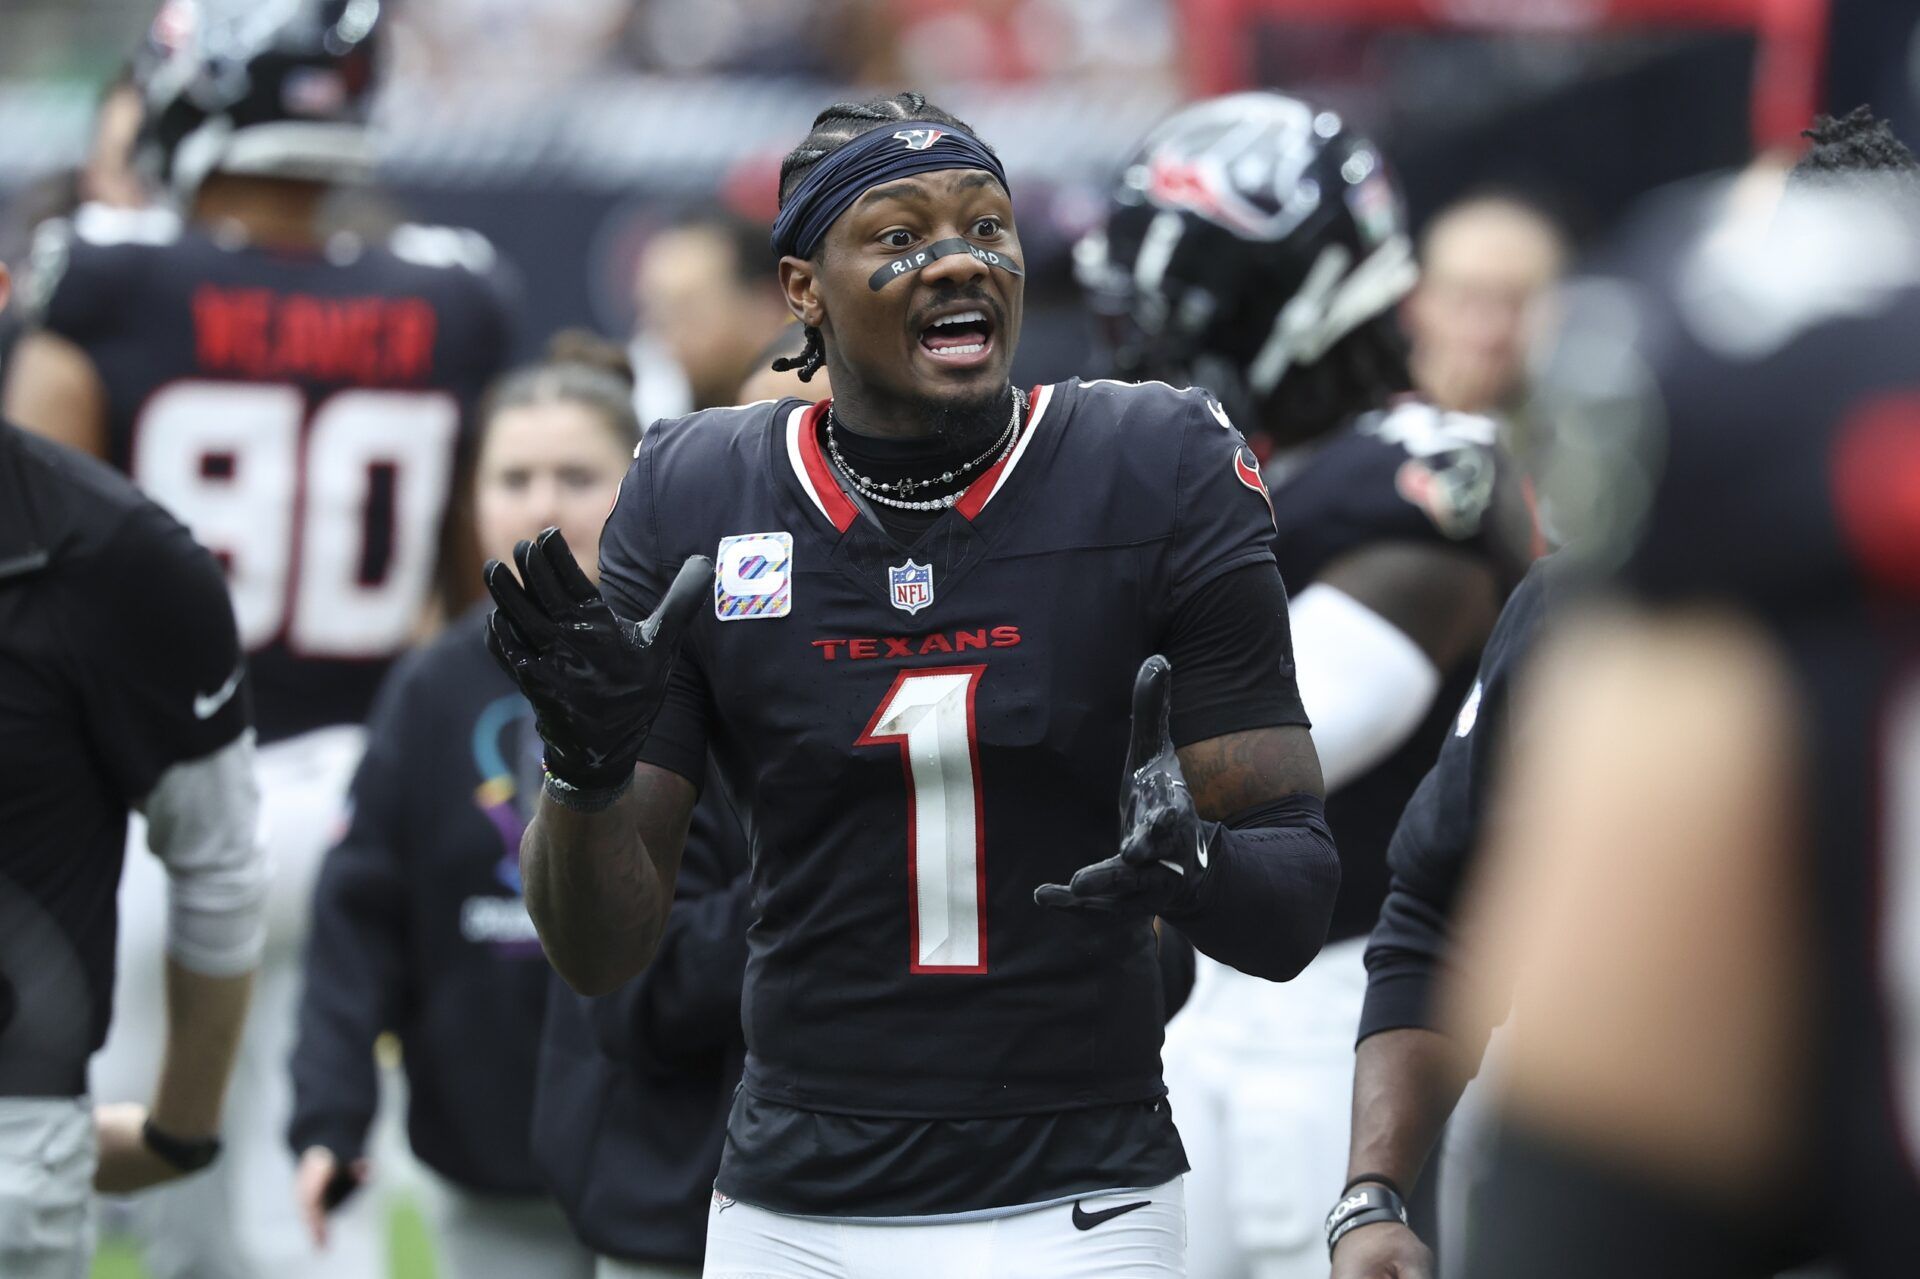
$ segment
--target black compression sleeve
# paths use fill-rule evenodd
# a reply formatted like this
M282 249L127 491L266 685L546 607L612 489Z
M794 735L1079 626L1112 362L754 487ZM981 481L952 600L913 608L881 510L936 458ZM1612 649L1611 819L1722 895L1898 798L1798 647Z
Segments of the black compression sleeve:
M1319 951L1327 935L1340 878L1340 863L1321 800L1307 794L1293 794L1238 814L1213 828L1209 848L1209 867L1194 907L1168 916L1200 951L1241 971L1272 980L1288 980L1304 968Z
M1163 651L1172 665L1173 681L1171 725L1172 739L1178 747L1247 729L1309 724L1296 684L1285 588L1272 562L1247 565L1225 572L1193 593L1176 611L1163 638Z

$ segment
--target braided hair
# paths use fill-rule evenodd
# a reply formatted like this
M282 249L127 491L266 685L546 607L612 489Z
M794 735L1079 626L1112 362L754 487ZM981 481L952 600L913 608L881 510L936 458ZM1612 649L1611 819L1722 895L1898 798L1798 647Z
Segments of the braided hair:
M1868 107L1862 104L1843 117L1817 116L1812 127L1801 134L1813 144L1792 170L1795 179L1818 179L1823 176L1868 173L1888 173L1911 179L1920 172L1920 162L1883 119L1876 118Z
M908 120L928 121L972 133L971 127L946 111L930 104L923 94L907 91L858 103L837 102L818 114L806 139L784 157L780 167L778 197L783 207L809 169L854 139L885 125ZM804 327L805 345L797 356L776 358L770 367L777 372L795 370L805 383L826 363L824 340L817 326Z

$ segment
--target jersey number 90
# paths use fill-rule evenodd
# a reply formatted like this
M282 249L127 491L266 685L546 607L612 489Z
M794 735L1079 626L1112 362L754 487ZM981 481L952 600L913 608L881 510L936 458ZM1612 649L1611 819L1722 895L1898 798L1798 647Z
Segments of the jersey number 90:
M440 532L451 484L460 410L451 396L442 392L346 389L309 406L302 390L288 385L190 380L168 384L149 399L135 428L131 465L134 481L181 520L221 560L231 591L241 642L249 652L281 640L299 656L335 659L382 659L404 646L416 626L437 564Z

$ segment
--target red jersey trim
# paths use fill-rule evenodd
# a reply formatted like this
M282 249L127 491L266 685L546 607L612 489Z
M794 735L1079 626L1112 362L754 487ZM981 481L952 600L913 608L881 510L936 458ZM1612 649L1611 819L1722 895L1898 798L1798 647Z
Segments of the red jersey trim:
M1838 438L1832 463L1832 490L1840 525L1859 565L1879 586L1909 595L1920 594L1920 394L1894 394L1868 402L1856 410Z
M975 519L1002 486L1023 457L1035 434L1035 430L1050 403L1054 389L1053 384L1034 388L1031 395L1029 413L1020 440L1010 455L987 470L970 485L953 508L970 521Z
M837 531L844 533L858 516L858 510L839 487L821 450L819 442L819 426L830 401L822 401L814 405L797 407L790 413L786 427L788 457L803 490Z

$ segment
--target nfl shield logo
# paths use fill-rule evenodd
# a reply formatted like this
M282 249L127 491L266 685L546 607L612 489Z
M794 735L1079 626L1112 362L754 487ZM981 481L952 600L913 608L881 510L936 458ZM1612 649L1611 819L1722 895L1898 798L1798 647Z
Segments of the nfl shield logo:
M891 601L893 606L911 615L933 603L933 583L930 565L918 564L910 559L901 565L887 567Z
M904 142L907 150L920 151L928 149L944 135L944 131L936 128L916 128L894 132L893 138Z

